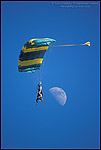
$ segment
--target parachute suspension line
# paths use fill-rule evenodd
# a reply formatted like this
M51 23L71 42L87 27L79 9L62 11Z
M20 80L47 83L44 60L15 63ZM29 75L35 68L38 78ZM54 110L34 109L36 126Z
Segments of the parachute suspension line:
M42 77L44 65L45 64L46 54L45 54L42 64L40 68L40 81L42 81Z
M36 76L36 81L38 85L38 78L37 69L35 72Z
M37 85L38 85L40 77L40 70L36 70L35 73L36 71L36 79Z
M46 61L45 61L44 74L46 73L47 68L47 64L49 60L50 55L52 51L52 47L50 46L46 57L47 57ZM52 44L54 44L53 42Z
M45 64L47 60L46 58L47 54L48 53L45 53L42 66L40 67L42 67L40 71L40 81L42 81L43 71L44 73ZM49 50L49 49L48 48L48 50Z
M51 50L52 49L50 45L48 49L49 53L46 53L44 57L44 61L42 67L40 78L40 82L41 81L43 77L43 72L45 74L47 68L47 64L51 51ZM53 44L53 43L52 42L52 44Z

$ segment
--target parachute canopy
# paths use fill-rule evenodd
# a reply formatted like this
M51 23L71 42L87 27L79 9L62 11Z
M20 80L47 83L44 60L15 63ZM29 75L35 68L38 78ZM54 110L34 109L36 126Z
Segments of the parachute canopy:
M39 38L35 39L32 39L26 43L24 45L22 48L22 49L19 56L18 67L19 72L33 72L38 69L40 69L40 67L42 63L44 55L46 51L52 42L56 42L56 40L48 38Z

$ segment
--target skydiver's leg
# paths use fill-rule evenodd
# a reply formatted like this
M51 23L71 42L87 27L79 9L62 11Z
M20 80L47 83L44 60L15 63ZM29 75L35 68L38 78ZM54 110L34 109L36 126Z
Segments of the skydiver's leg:
M36 100L37 104L35 105L38 105L38 97Z
M41 102L44 100L42 99L44 98L40 97Z

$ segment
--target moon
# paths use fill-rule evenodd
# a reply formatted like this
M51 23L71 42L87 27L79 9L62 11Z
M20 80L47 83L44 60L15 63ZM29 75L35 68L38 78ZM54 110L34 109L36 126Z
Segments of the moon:
M49 91L52 95L59 103L60 105L64 106L64 105L66 102L67 98L66 94L64 90L58 87L53 87L49 89Z

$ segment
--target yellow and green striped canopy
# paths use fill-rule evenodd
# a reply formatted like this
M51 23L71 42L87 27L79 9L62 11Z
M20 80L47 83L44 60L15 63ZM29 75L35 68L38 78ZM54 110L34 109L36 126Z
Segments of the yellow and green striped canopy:
M52 42L56 42L55 41L54 39L46 38L39 38L35 39L32 39L26 43L24 45L21 51L19 56L18 67L19 72L33 72L38 69L40 69L40 67L42 63L44 55L46 51Z

